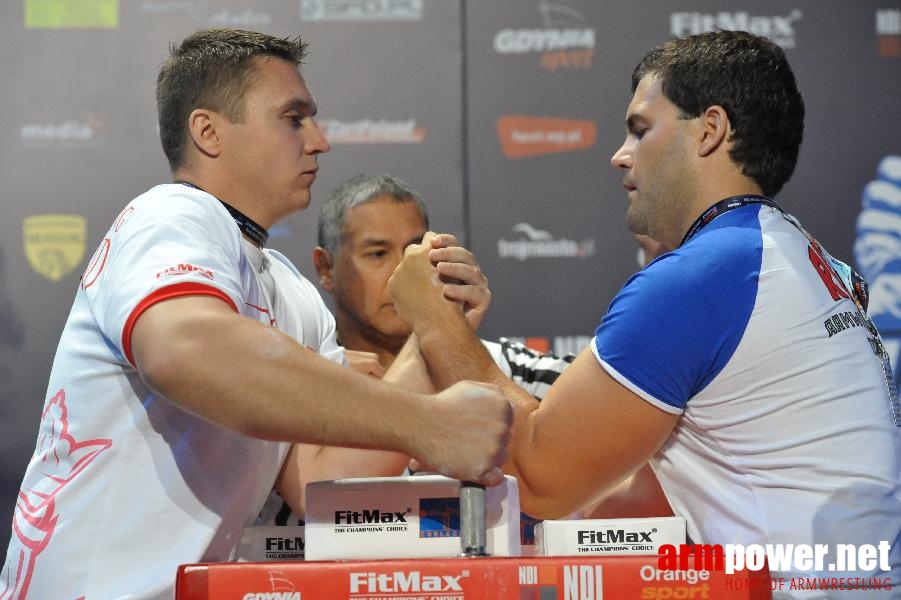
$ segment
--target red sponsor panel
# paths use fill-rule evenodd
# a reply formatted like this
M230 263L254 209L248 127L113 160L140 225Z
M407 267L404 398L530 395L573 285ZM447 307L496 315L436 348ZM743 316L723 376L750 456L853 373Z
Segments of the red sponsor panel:
M504 155L512 159L583 150L592 147L596 141L597 128L594 122L586 120L510 115L504 115L497 120L497 131Z
M901 57L901 36L883 36L879 38L879 51L881 56L885 58Z
M576 599L580 600L679 599L762 600L772 598L768 571L751 572L744 570L729 575L721 571L662 571L657 568L657 555L649 556L476 558L414 559L407 560L238 563L183 565L177 573L176 600L308 600L318 598L334 600L407 600L414 598L419 600Z
M524 341L524 345L533 350L546 354L550 352L550 341L548 337L527 337Z

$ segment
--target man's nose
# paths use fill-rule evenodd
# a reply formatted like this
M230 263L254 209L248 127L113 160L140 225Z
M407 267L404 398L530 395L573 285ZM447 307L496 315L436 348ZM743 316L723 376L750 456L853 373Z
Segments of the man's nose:
M625 142L612 156L610 161L612 166L617 169L625 170L631 168L631 152L627 149L627 145Z
M326 153L330 151L331 147L327 137L317 123L313 120L313 131L307 143L309 153Z

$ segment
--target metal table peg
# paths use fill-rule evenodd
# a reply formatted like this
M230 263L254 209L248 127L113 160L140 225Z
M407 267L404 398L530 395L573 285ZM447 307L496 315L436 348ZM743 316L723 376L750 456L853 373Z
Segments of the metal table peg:
M460 481L460 516L461 538L461 557L487 556L486 511L485 489L483 485L471 482Z

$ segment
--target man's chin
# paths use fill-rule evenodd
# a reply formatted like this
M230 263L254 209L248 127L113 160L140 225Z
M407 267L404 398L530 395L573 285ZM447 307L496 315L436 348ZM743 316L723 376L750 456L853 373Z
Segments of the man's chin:
M311 202L311 194L309 188L305 192L296 196L293 203L296 211L301 211L305 210L310 206Z
M639 224L634 223L631 221L627 220L627 228L629 232L635 235L641 235L648 236L647 228Z
M628 230L632 233L638 235L642 235L649 236L648 229L646 220L640 218L629 210L626 214L626 225Z

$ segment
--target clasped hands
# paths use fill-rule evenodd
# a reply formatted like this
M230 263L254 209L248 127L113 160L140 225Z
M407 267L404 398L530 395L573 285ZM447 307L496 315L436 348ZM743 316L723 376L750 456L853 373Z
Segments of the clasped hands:
M414 332L420 332L421 328L437 320L458 318L462 314L473 330L477 330L487 311L491 298L487 280L470 251L460 245L456 237L451 234L428 232L424 236L421 244L412 244L405 249L404 258L389 279L388 286L398 315L413 326Z

